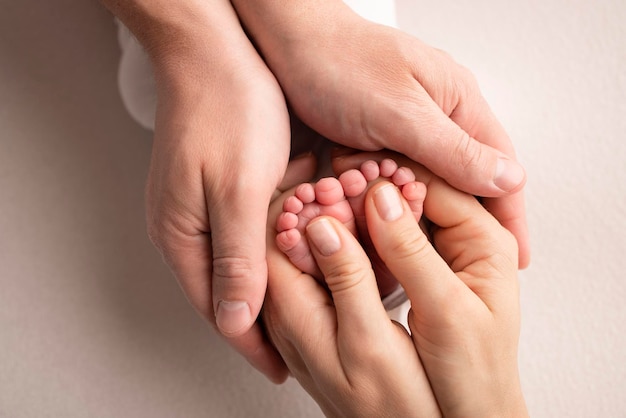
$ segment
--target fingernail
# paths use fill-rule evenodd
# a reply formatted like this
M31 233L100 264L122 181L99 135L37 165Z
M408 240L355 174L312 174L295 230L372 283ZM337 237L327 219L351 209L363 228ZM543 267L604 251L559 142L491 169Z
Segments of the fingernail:
M379 214L385 221L393 221L399 218L403 212L403 208L397 188L393 184L388 184L376 190L374 197L374 203Z
M525 172L522 166L516 162L507 158L501 158L498 159L495 176L493 181L496 186L502 190L508 192L518 187L524 180L525 176Z
M226 301L222 300L218 304L216 315L216 323L221 332L226 335L234 334L249 326L252 321L251 312L248 303L241 301Z
M311 223L307 226L307 235L320 253L325 256L329 256L338 251L341 247L341 242L338 235L328 220L324 219L320 219Z

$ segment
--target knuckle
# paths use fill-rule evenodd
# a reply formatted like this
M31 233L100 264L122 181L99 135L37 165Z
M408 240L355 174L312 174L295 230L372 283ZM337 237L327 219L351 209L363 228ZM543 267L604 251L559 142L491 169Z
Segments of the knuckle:
M332 292L340 292L352 289L367 279L372 273L371 266L365 267L358 263L352 261L348 261L343 263L333 266L325 272L325 280Z
M215 279L240 280L250 280L255 270L255 264L248 257L242 256L216 256L213 260L213 276Z
M481 162L483 159L482 148L475 140L471 138L467 132L461 130L454 146L453 157L451 163L457 165L456 169L460 169L462 175L467 176L474 172L481 167ZM454 172L458 170L450 170Z
M155 223L149 223L147 226L147 235L153 245L161 256L164 263L175 271L179 265L179 253L175 249L176 247L173 243L174 235L161 226L163 224Z
M165 213L161 210L157 208L152 210L148 210L146 216L146 230L148 237L154 246L163 254L169 252L169 248L176 235L174 231L176 230L175 222L164 214Z
M163 211L157 210L153 210L147 212L146 221L146 232L149 239L154 246L161 255L165 263L176 272L180 266L189 248L189 239L194 237L187 234L181 221Z
M418 262L426 258L431 249L431 245L426 236L413 229L409 229L407 228L394 233L394 241L387 248L388 259L392 258L396 262L401 263L405 261Z

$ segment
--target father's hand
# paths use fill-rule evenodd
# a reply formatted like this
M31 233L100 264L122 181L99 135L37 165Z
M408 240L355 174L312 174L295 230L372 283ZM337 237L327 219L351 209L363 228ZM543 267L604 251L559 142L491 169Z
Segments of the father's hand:
M229 0L214 0L208 4L184 1L169 2L136 0L121 4L111 1L110 6L138 36L148 51L154 64L158 98L153 153L146 192L148 232L151 238L172 270L193 306L254 366L277 383L288 376L283 361L267 340L256 320L265 296L267 273L265 257L265 228L269 201L284 174L288 162L290 134L287 109L280 87L245 35Z
M452 60L450 56L398 30L368 22L354 14L341 0L303 0L287 3L277 0L233 0L237 11L255 39L270 67L280 82L297 115L307 124L323 135L341 144L362 150L393 149L422 164L457 188L472 194L495 199L485 199L484 204L497 219L517 237L520 250L520 267L528 266L530 254L522 188L525 182L525 171L516 161L513 147L507 134L491 111L470 72Z

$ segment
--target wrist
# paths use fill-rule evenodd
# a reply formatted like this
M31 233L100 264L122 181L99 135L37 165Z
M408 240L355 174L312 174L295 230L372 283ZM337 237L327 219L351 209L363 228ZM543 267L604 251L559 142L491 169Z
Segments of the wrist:
M216 0L204 3L195 1L175 0L171 1L165 0L131 0L123 2L112 0L100 0L104 5L127 26L149 52L168 41L176 42L187 37L198 28L202 28L211 17L210 6L216 7L216 15L221 14L220 9L224 10L227 0Z
M257 55L242 29L237 16L229 0L132 0L124 2L113 0L101 0L104 5L126 25L146 50L153 64L157 78L165 75L166 78L187 78L199 76L198 71L202 71L202 76L206 78L207 72L219 71L220 66L236 65L252 55Z
M500 395L493 399L493 403L486 410L481 408L487 405L478 406L478 408L470 412L470 415L466 415L467 411L458 415L459 416L472 416L495 417L526 418L529 416L525 401L518 378L515 378L511 383L509 390L503 390Z
M348 27L358 21L363 20L342 1L338 0L325 0L321 1L307 0L260 0L256 1L242 0L231 0L240 19L248 32L272 69L291 59L295 54L310 52L310 47L319 47L330 46L337 37L345 38Z

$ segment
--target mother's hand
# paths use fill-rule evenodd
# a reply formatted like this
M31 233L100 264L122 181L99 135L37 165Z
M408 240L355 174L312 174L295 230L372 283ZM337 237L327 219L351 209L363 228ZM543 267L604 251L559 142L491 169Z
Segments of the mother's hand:
M269 279L263 314L266 331L286 362L291 372L319 405L327 416L365 416L432 417L441 415L415 347L403 327L390 321L381 302L375 278L367 256L348 230L334 218L323 217L313 221L307 229L307 236L327 240L326 234L336 234L342 247L334 254L323 254L315 249L315 243L311 247L320 266L332 295L313 278L297 269L276 247L271 232L268 240L268 257ZM274 204L270 219L274 218L283 203Z
M402 165L413 167L418 179L428 184L424 213L433 223L432 238L435 248L419 227L406 203L389 183L376 184L368 193L366 200L366 216L372 240L382 258L404 287L411 301L412 309L409 315L411 337L388 319L382 306L368 258L352 235L338 222L330 218L316 218L306 229L313 250L332 295L310 278L296 270L273 245L273 238L268 251L270 279L264 317L268 333L294 375L329 416L436 416L515 416L527 415L520 387L516 360L519 329L518 287L516 278L517 250L515 239L472 197L455 190L417 165L401 160ZM376 208L384 198L384 205L399 204L404 210L397 219L385 219ZM331 240L338 236L337 246L322 253L315 249L316 239Z

